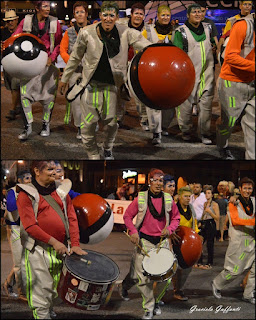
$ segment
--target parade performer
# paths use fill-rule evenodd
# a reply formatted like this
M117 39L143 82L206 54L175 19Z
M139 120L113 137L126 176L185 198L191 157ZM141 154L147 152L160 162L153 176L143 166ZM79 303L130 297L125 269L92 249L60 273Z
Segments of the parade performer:
M172 34L172 26L170 22L171 18L171 9L167 5L162 5L158 7L157 16L157 22L153 25L147 24L143 32L142 33L144 37L153 43L170 43ZM147 116L148 114L149 128L153 133L153 137L152 144L155 145L162 143L161 142L162 131L164 135L168 135L168 131L167 129L171 121L174 116L174 109L158 110L153 109L146 106ZM163 120L163 125L161 124Z
M235 158L228 147L228 140L230 137L237 121L241 117L241 126L244 134L245 150L245 160L255 160L255 42L254 19L252 13L236 22L233 26L231 30L229 41L226 48L224 62L219 76L218 91L221 108L221 123L216 127L217 146L219 150L221 158L227 160L234 160Z
M48 55L48 59L46 69L39 75L29 80L21 80L20 86L21 100L22 106L24 113L24 131L17 137L21 140L26 140L32 132L33 115L32 114L32 104L39 101L43 106L43 123L42 130L40 133L41 136L46 137L50 135L50 127L49 125L55 101L58 85L59 71L53 64L56 60L60 51L60 44L62 36L62 30L57 18L50 15L50 1L34 1L36 13L32 15L26 15L24 19L19 24L14 34L26 33L30 33L40 38L45 45Z
M179 198L177 205L180 215L180 221L179 226L185 226L191 228L196 232L199 233L200 230L198 229L196 215L193 206L190 202L190 198L192 193L191 189L187 186L185 187L181 187L178 191ZM175 275L173 276L172 281L174 289L174 298L183 301L187 301L188 297L184 293L182 289L192 269L192 268L183 269L179 266ZM174 231L171 237L172 242L174 247L179 244L180 238ZM174 250L175 253L175 247Z
M158 247L161 237L165 237L161 244L161 247L169 248L169 242L167 238L175 231L179 223L180 216L178 211L172 211L172 197L168 194L161 191L163 187L163 181L164 173L158 169L151 169L149 174L150 180L150 187L148 191L140 192L138 196L128 207L124 215L124 222L130 234L132 243L137 245L139 244L147 253L150 249ZM143 319L152 319L154 314L159 315L161 314L161 310L158 304L161 299L164 295L171 281L170 279L165 282L158 282L154 291L153 290L153 281L146 275L144 275L144 271L142 267L142 263L145 253L139 248L135 247L134 268L139 281L137 286L142 295L143 301L143 308L145 312ZM137 217L135 225L133 225L133 220L136 215Z
M16 201L18 196L17 187L15 186L8 190L7 199L7 208L5 216L5 220L7 227L7 233L12 255L13 263L13 267L6 280L4 284L4 288L6 292L9 296L13 296L17 295L13 291L14 282L16 281L18 294L18 297L23 300L27 300L24 294L24 289L22 285L21 264L22 251L22 247L20 239L20 219ZM24 170L17 173L17 179L18 183L26 184L31 183L31 175L28 170Z
M18 197L17 205L20 216L21 226L21 242L23 246L22 261L22 279L26 288L26 292L29 306L32 311L35 319L48 319L55 314L53 310L54 301L58 295L56 291L62 268L64 254L71 255L73 252L79 255L86 254L79 246L79 231L77 217L75 211L68 193L72 183L67 179L62 182L55 182L55 171L56 167L54 161L33 161L31 170L32 174L32 183L27 185L19 184L18 186L21 190Z
M229 236L230 238L228 247L226 253L223 271L216 276L212 282L212 286L213 294L217 299L221 299L221 291L225 286L229 284L246 270L250 269L248 279L243 294L243 300L250 303L255 304L255 224L255 198L251 197L255 183L249 178L245 177L240 180L239 185L240 195L237 202L234 204L230 202L228 206L229 226Z
M97 123L101 119L106 127L105 140L103 146L105 160L110 160L114 159L112 152L113 147L118 128L116 113L118 91L123 88L126 80L128 57L128 48L131 44L137 51L151 44L141 34L139 31L121 25L115 24L118 18L119 8L116 2L108 1L104 1L101 7L100 17L101 21L97 23L80 30L76 43L74 46L60 83L60 92L64 93L71 76L82 60L83 67L82 80L79 84L74 86L67 96L68 100L73 100L79 95L81 95L81 104L82 116L81 133L83 142L89 159L95 160L99 160L100 156L95 136Z
M198 125L198 135L203 144L211 144L212 142L209 138L210 134L210 130L212 110L212 104L214 93L214 60L212 43L215 47L215 42L211 34L212 30L210 24L202 22L201 6L197 4L193 4L188 7L187 12L187 17L188 19L185 24L177 28L174 35L173 44L182 49L186 52L192 61L196 72L196 79L194 88L189 98L182 104L176 108L176 112L179 126L182 133L182 139L185 141L191 141L192 121L192 112L193 104L197 104L199 108Z
M64 35L60 44L60 54L66 64L68 61L74 45L76 41L79 30L87 25L88 7L87 3L79 1L74 4L73 9L73 14L75 19L74 26L72 26L65 31ZM80 140L82 139L81 134L81 127L80 129L81 121L81 114L80 101L80 97L78 97L73 101L71 103L67 102L65 118L64 120L65 124L69 124L71 120L71 112L74 119L74 124L77 128L78 132L77 133L76 138ZM77 82L81 81L82 75L82 64L80 64L74 72L69 81L69 87L71 87Z

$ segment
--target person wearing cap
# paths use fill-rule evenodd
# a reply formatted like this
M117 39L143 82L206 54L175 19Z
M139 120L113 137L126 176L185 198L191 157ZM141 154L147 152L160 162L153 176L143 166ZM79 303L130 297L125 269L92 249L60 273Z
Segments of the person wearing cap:
M5 215L5 220L7 227L7 234L11 250L13 262L13 267L4 283L3 288L6 293L9 297L19 298L23 300L27 300L24 293L24 289L22 285L21 267L22 247L20 239L20 219L16 201L18 196L18 191L17 186L15 186L8 190L7 199L7 209ZM17 183L27 184L31 182L31 175L29 170L23 170L17 173ZM18 294L13 291L13 286L16 281Z
M75 21L73 26L67 29L62 39L60 46L60 54L65 63L67 64L71 54L78 35L79 31L87 25L88 21L87 19L88 15L88 6L86 2L81 1L77 1L73 6L73 13ZM81 115L80 100L80 96L75 99L75 100L71 102L67 102L66 107L66 111L64 121L65 124L69 124L71 121L71 115L73 115L74 120L74 124L77 128L77 133L76 138L80 140L82 139L81 134ZM75 85L77 81L81 81L82 75L82 64L81 62L74 72L69 81L69 88Z
M103 144L103 153L105 161L115 159L112 152L118 128L116 112L117 108L118 98L121 93L127 96L128 87L126 87L128 60L128 49L129 45L134 46L135 50L140 50L151 44L138 31L116 23L119 17L119 9L118 4L114 1L104 1L101 6L100 19L100 23L93 24L80 30L78 37L62 77L59 87L61 94L65 92L69 81L80 63L82 62L83 69L81 82L69 90L67 94L67 99L71 102L81 95L81 109L82 113L81 132L82 139L87 155L90 160L100 160L100 153L97 145L96 136L96 129L98 121L101 119L105 127L105 140Z
M4 81L6 89L11 91L12 101L12 107L9 113L6 117L9 121L15 120L16 119L16 115L20 114L21 110L20 95L19 87L20 88L20 80L14 77L11 77L3 69ZM2 43L13 35L17 28L19 18L14 10L10 10L5 12L5 18L2 20L6 22L6 27L2 29L1 30L1 49L2 47Z
M180 215L178 210L173 210L173 200L170 194L162 192L164 174L162 170L154 168L151 168L149 175L150 182L149 191L139 192L138 197L134 199L127 209L124 215L124 221L129 233L132 243L136 245L134 255L134 267L135 275L139 281L137 286L142 295L143 301L143 308L145 313L142 319L152 319L154 315L161 315L161 310L159 306L159 302L164 295L171 282L171 278L165 282L158 282L153 291L153 286L154 282L145 274L142 266L142 262L146 252L154 248L158 248L160 240L161 242L161 247L169 249L169 243L168 238L178 227L180 220ZM133 220L136 216L136 222L134 226ZM143 248L144 252L137 246L139 245Z

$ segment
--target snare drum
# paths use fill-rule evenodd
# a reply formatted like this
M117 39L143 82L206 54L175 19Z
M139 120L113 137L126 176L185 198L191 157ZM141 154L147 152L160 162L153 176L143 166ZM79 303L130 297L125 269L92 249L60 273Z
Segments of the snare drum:
M147 276L151 279L158 282L165 281L173 277L176 272L178 265L177 260L175 256L170 250L166 248L161 248L158 252L158 248L154 248L149 251L148 252L149 257L145 256L142 263L142 266Z
M110 298L114 287L115 282L120 274L119 269L115 262L108 257L100 253L85 249L89 254L80 256L75 254L70 256L66 256L57 290L59 295L62 300L76 308L86 310L98 310L101 306L106 305Z

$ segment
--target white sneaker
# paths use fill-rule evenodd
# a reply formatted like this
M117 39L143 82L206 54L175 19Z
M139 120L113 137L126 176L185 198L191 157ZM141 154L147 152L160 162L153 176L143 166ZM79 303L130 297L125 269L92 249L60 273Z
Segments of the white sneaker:
M21 140L27 140L29 135L32 133L32 126L33 125L29 124L25 126L24 130L20 135L19 133L18 139Z
M208 137L204 136L200 136L199 138L200 138L203 144L207 145L211 145L212 143L212 142Z
M40 136L45 137L50 136L50 126L49 122L43 122L43 124L41 132L40 131Z
M161 313L161 307L160 309L159 304L156 303L154 308L153 313L155 315L161 315L162 311Z
M242 297L242 300L249 303L254 304L255 304L255 297L248 298Z
M220 299L222 298L221 293L221 291L217 289L213 281L211 282L212 288L212 292L215 298Z
M113 153L112 155L112 150L108 150L104 149L104 159L107 160L114 160Z
M161 133L153 133L153 137L152 142L153 145L161 144Z
M146 311L143 317L141 318L144 319L153 319L153 312L151 311Z

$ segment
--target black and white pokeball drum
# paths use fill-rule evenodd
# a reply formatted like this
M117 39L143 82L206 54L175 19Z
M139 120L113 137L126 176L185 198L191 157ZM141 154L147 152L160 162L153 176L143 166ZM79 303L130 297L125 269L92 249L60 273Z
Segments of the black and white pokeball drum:
M2 62L3 67L6 72L12 77L20 79L31 79L38 75L42 73L46 66L48 58L48 56L45 45L39 38L34 35L26 33L22 33L12 36L3 43Z

